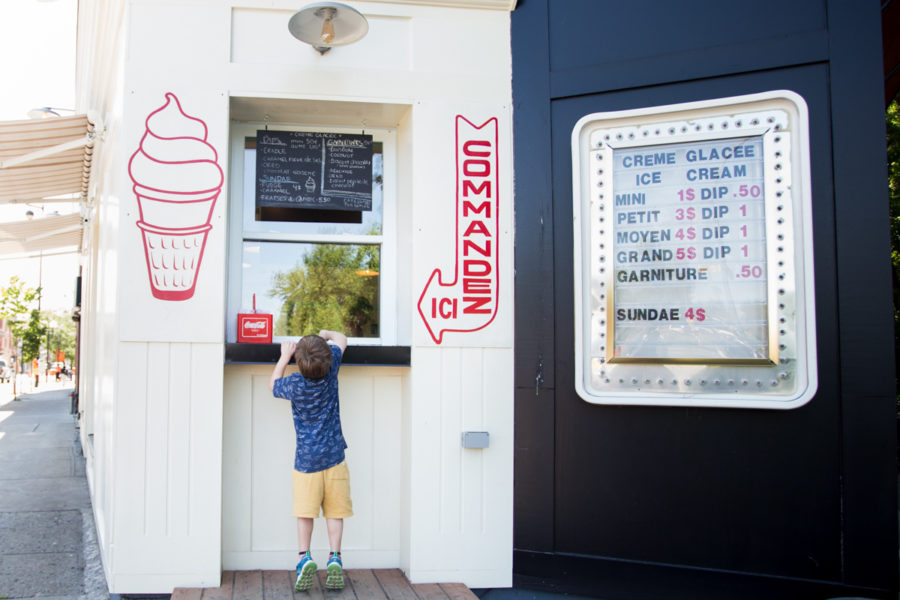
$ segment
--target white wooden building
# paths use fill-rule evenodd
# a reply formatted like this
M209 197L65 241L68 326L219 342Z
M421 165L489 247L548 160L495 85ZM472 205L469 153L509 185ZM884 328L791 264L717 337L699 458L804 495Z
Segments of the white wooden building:
M273 302L264 286L287 260L300 261L305 249L328 243L376 247L379 257L377 328L353 339L340 378L341 407L355 512L345 525L343 553L348 568L399 567L414 582L462 581L471 587L508 587L512 582L513 414L513 205L510 16L515 0L350 1L368 22L368 34L358 42L322 54L291 36L287 21L304 5L284 0L81 0L78 7L77 112L96 115L92 171L86 197L83 274L80 404L83 442L104 567L112 593L166 593L178 586L216 586L223 569L292 569L297 545L290 486L294 439L289 405L267 391L276 346L237 344L237 314L250 312L253 293L264 309ZM254 211L254 137L262 129L372 135L383 169L373 228L316 227L301 223L258 220ZM464 448L460 436L467 431L489 432L488 448ZM481 234L478 270L469 262L465 235ZM312 552L328 551L323 521L317 521ZM466 310L464 293L485 296ZM482 204L462 206L471 193ZM466 275L479 274L481 283L465 282Z

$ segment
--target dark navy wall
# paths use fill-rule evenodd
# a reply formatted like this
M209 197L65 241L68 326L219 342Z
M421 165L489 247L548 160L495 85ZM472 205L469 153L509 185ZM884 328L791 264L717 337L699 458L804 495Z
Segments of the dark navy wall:
M518 585L614 598L823 598L852 593L874 597L897 597L896 441L880 19L878 2L780 1L682 1L520 0L512 18L516 190L516 423L515 572ZM574 391L572 199L570 134L576 121L585 114L746 94L785 88L804 96L810 111L819 391L807 406L791 411L596 406L582 401Z

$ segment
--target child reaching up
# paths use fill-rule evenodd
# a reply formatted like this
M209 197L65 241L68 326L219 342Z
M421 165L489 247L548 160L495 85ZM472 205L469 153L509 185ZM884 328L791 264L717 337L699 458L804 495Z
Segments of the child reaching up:
M269 387L274 396L290 400L296 439L293 479L293 513L297 518L298 541L300 553L295 590L300 591L310 590L317 567L309 552L314 520L321 512L325 518L331 552L326 566L326 589L340 589L344 587L341 554L343 519L352 515L348 469L344 451L347 446L342 433L339 408L337 375L347 343L347 337L339 332L323 330L317 335L306 335L297 342L282 342L280 357L274 368ZM285 377L284 372L293 355L300 372Z

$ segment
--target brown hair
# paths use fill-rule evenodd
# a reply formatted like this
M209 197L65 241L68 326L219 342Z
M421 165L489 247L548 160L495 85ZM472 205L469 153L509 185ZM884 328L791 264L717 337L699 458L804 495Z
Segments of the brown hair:
M297 345L295 353L295 361L302 375L308 379L320 379L324 377L328 374L332 360L332 353L330 348L326 341L321 337L317 335L307 335L300 339Z

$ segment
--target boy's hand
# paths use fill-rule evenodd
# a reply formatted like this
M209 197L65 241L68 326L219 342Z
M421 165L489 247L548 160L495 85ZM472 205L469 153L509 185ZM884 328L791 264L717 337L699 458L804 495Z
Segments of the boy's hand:
M348 339L343 333L322 329L318 335L327 341L331 341L340 348L342 353L346 350Z
M281 343L281 354L279 359L274 368L270 379L269 386L270 391L274 391L274 385L276 380L284 376L284 372L292 357L296 349L297 343L290 341L285 341Z
M296 350L297 343L292 341L285 341L281 343L281 360L287 359L287 362L290 362L290 360L293 356Z

